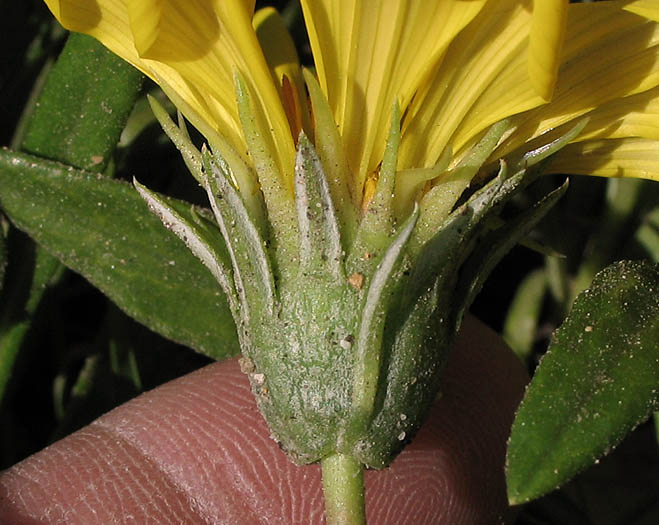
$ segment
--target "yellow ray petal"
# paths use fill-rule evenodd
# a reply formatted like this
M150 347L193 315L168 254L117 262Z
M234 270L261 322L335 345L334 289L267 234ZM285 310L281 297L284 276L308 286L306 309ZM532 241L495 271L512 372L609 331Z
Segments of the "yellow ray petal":
M659 181L659 144L658 140L638 139L607 139L582 142L568 145L554 156L547 167L546 173L563 173L593 175L609 177L628 177L649 179Z
M131 35L141 63L148 67L152 77L163 79L171 86L175 83L168 78L173 71L200 93L217 100L224 110L220 113L230 116L231 120L236 120L234 94L231 88L232 74L235 60L231 52L232 43L222 23L217 17L211 0L197 0L188 7L183 8L178 4L170 0L148 0L144 2L125 2L131 30ZM216 128L225 122L214 122Z
M231 147L243 160L247 162L247 152L241 128L231 112L227 111L226 107L219 103L215 98L204 93L188 81L183 78L174 70L163 64L157 63L150 72L154 79L191 124L197 128L213 147L217 148L220 143L228 143ZM219 129L217 123L225 123ZM225 155L223 145L221 154Z
M141 0L124 2L129 19L135 47L140 57L163 62L196 60L206 55L219 37L219 23L213 13L212 4L207 0L190 0L183 5L173 0Z
M634 137L659 140L659 86L645 92L609 102L588 113L589 122L583 132L578 136L577 141L599 138L621 138Z
M288 122L277 88L274 83L268 66L251 23L254 2L250 1L251 9L247 6L245 0L214 0L215 9L227 32L230 36L232 57L249 86L257 98L253 103L268 126L262 130L266 140L272 141L272 156L276 159L281 175L292 181L295 153L295 149Z
M243 0L202 0L212 5L213 12L220 24L219 38L202 59L190 61L177 61L169 64L203 92L210 94L220 102L232 116L235 122L238 122L233 82L234 70L238 68L253 96L253 104L265 143L276 163L279 172L286 179L291 179L294 160L294 146L287 119L276 87L251 24L254 2Z
M526 66L529 30L532 16L531 3L512 0L502 0L489 3L477 18L457 36L447 51L442 65L423 88L427 95L422 99L415 98L408 112L399 159L399 168L429 167L435 164L447 145L451 144L456 153L454 162L458 161L466 144L473 143L486 128L509 115L534 107L545 102L537 94L529 80Z
M245 143L239 132L239 121L233 83L234 69L238 69L258 96L255 105L265 124L263 131L267 136L274 157L281 173L291 175L294 161L294 147L285 113L251 23L255 0L197 0L185 4L171 0L146 0L142 2L125 2L121 0L105 0L94 2L82 0L48 0L48 5L66 28L92 35L114 52L157 81L161 80L174 90L192 111L191 120L204 120L210 127L226 136L234 149L244 156Z
M446 143L454 145L457 159L469 144L474 142L485 127L505 117L525 111L513 120L517 127L505 145L496 152L497 156L511 151L539 134L568 122L610 101L649 89L659 83L659 61L657 57L657 25L621 9L630 2L604 2L595 4L570 4L563 60L556 89L551 104L543 104L530 83L524 66L523 41L519 40L519 48L497 44L497 37L492 37L480 44L480 49L467 51L471 59L466 61L454 60L452 47L438 76L429 90L434 96L425 101L408 128L401 147L407 166L432 163ZM488 34L503 36L508 45L528 22L528 12L518 11L517 16L507 18L500 16L495 19L505 22L504 27L489 29L479 17L455 42L455 47L462 49L471 43L478 46L478 37L484 29ZM467 77L470 67L481 74L475 82L481 84L482 89L472 89ZM499 52L484 61L481 55L498 46ZM456 61L457 78L452 78L448 69ZM487 74L498 64L503 64L489 80Z
M139 69L155 81L162 80L179 93L181 98L196 115L187 115L192 121L202 119L213 129L228 129L229 139L239 152L245 151L244 141L238 136L237 115L233 101L233 94L228 91L217 97L218 93L209 93L201 91L191 84L191 79L183 77L179 71L165 63L142 58L137 51L131 26L130 14L122 0L105 0L101 2L91 2L84 0L68 0L64 1L48 0L47 4L65 28L70 30L89 34L99 40L112 51ZM225 71L216 71L216 78L226 75ZM160 20L163 14L158 11L154 19ZM133 25L138 21L134 19L139 13L133 12ZM232 81L229 75L228 80L230 86ZM148 18L143 22L148 26Z
M569 122L600 106L614 112L616 105L621 103L620 109L625 107L621 99L652 89L659 84L659 25L635 14L628 13L621 9L622 2L571 5L564 54L564 62L561 67L554 97L551 103L514 117L515 132L506 143L496 154L503 155L535 137ZM606 122L600 119L602 127ZM595 131L591 124L588 129ZM630 104L639 103L632 100Z
M368 174L373 172L382 159L392 104L397 99L403 112L417 90L419 84L440 61L446 48L454 37L477 15L485 3L481 0L430 2L419 0L389 1L363 0L301 0L309 33L320 84L327 96L345 145L350 166L357 185L361 186Z
M630 137L648 139L659 140L659 86L642 93L610 101L585 114L588 120L586 125L573 142L603 139L622 139ZM575 124L572 120L524 143L516 153L521 154L553 141L566 133ZM505 147L501 147L492 157L492 161L502 156ZM512 157L517 156L513 152Z
M625 10L642 16L655 21L655 22L659 22L659 1L655 0L637 0L629 3L623 7Z
M530 80L535 90L544 100L549 101L553 93L560 60L567 18L568 0L534 0L534 5L530 36L528 68Z
M88 34L96 38L112 51L142 71L147 73L145 66L141 62L134 45L129 18L122 1L118 0L112 0L105 2L90 2L86 0L45 0L49 8L65 29Z

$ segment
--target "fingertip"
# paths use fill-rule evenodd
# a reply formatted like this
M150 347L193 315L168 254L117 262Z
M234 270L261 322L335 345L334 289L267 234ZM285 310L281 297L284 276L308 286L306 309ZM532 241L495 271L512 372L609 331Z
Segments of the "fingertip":
M495 332L470 315L465 320L462 331L451 355L445 372L440 398L432 408L427 421L413 440L385 472L367 472L367 501L376 523L480 524L503 523L507 508L504 465L506 444L515 411L529 378L522 364Z
M324 523L319 465L296 467L272 440L256 406L245 375L241 373L236 359L212 365L156 389L112 411L89 426L24 461L0 476L0 523L34 523L46 517L52 523L98 523L121 522L130 517L138 522L171 520L186 523ZM367 511L371 523L433 523L470 524L494 522L506 509L504 469L505 444L513 413L527 378L519 362L498 338L476 321L468 319L446 371L442 399L433 407L428 421L388 470L365 472Z

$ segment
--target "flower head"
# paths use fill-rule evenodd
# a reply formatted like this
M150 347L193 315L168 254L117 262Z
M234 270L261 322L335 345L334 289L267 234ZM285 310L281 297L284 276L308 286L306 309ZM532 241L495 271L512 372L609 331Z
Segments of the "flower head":
M437 391L446 355L462 314L495 261L549 209L561 194L560 188L501 226L494 226L502 203L525 185L530 166L551 155L543 171L659 179L659 0L625 0L579 4L555 0L301 0L316 70L303 70L285 25L272 8L254 12L253 0L45 0L66 28L91 34L159 83L183 114L206 136L214 155L188 147L181 130L165 122L209 196L225 245L199 216L187 217L141 186L137 188L153 208L213 272L229 299L256 396L276 438L301 463L340 453L381 468L419 426Z

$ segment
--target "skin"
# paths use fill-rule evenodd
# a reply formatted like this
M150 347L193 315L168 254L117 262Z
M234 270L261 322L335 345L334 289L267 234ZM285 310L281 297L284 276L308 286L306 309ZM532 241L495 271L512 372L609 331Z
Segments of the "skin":
M128 523L170 523L257 524L324 523L319 465L295 467L277 447L256 408L246 378L234 360L210 365L128 402L89 425L0 474L0 523L24 524L43 523L89 524ZM506 507L504 471L505 444L514 412L529 378L520 363L495 333L473 318L467 318L450 360L441 396L423 428L387 470L365 473L368 524L488 524L504 522Z

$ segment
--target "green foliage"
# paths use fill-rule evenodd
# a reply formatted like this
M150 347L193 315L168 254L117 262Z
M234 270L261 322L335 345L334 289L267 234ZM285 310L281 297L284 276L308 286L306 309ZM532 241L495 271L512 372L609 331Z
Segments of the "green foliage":
M11 142L25 151L33 151L56 160L83 167L94 166L99 170L105 168L140 89L142 76L91 38L81 35L72 35L68 40L58 60L52 68L47 60L44 70L35 83L32 95ZM58 261L39 247L33 247L31 241L24 239L13 248L11 256L19 266L12 276L13 287L5 293L5 303L0 320L0 400L2 398L22 343L31 323L30 318L37 308L48 285L61 269ZM27 296L20 290L23 283L30 287ZM34 264L31 268L29 262L34 249ZM40 44L44 36L40 35L34 39Z
M96 171L129 179L137 172L138 178L161 193L143 190L151 205L173 214L216 252L210 259L228 260L210 213L166 195L188 195L180 186L189 175L173 167L174 150L144 114L125 128L132 105L140 93L140 75L88 37L73 35L59 54L64 36L40 2L9 2L2 6L3 60L0 64L4 141L17 151L0 153L0 367L1 466L6 466L140 392L208 361L138 326L48 253L84 275L129 314L163 334L218 359L238 352L234 323L212 274L169 232L163 229L130 185L100 176ZM656 320L639 333L640 309L651 306L652 297L631 301L633 284L656 278L656 267L622 264L631 274L622 284L611 268L591 286L593 275L618 258L659 260L659 185L642 181L573 179L565 198L533 229L551 202L541 200L557 186L555 181L542 179L534 187L521 189L511 201L514 220L503 241L501 224L489 217L481 242L461 274L455 299L468 304L483 284L480 274L489 272L514 240L545 248L540 255L517 248L494 273L473 309L496 329L505 324L506 337L530 371L546 350L548 336L563 320L574 298L583 288L592 287L557 334L551 353L544 359L518 420L510 451L510 485L514 501L527 500L564 483L608 451L653 408L652 388L656 388ZM597 466L579 475L561 489L521 507L519 523L658 523L657 499L659 458L654 426L644 424ZM619 346L631 338L651 348L644 353ZM342 230L355 229L356 219L338 212ZM606 304L597 323L585 316ZM246 203L249 212L260 209L259 192L254 201ZM263 216L252 217L263 233ZM567 343L580 340L578 354ZM543 428L532 437L524 428ZM429 260L428 272L442 271ZM514 174L516 159L509 159L509 171ZM335 199L345 189L330 188ZM614 290L624 290L627 306ZM241 178L242 191L250 180ZM543 150L530 159L541 160ZM314 105L316 118L323 112Z
M220 288L202 265L150 212L131 185L26 155L5 151L0 154L0 203L12 221L70 268L80 273L106 294L131 316L165 336L188 345L205 354L217 359L237 352L235 330L224 322L230 315ZM169 205L184 210L190 206L170 200Z
M49 74L27 127L21 148L27 152L46 158L60 161L78 168L100 172L104 170L115 148L142 83L142 75L131 66L108 51L90 36L72 33L63 52Z
M541 315L542 305L547 286L547 279L543 270L536 270L528 274L520 284L510 305L507 318L503 328L503 336L506 341L516 352L522 360L528 359L532 352L536 329Z
M558 330L532 381L515 420L508 450L507 478L509 499L513 503L521 503L542 495L556 488L612 449L628 432L650 416L659 405L659 266L645 263L621 262L607 268L596 276L590 288L579 295L569 316Z
M140 245L125 245L129 252L107 250L126 234L111 228L129 222L138 230L154 218L128 185L72 168L76 167L111 173L121 169L121 159L133 159L132 170L137 166L134 155L116 155L116 148L134 103L141 91L142 75L88 36L72 35L60 51L65 35L42 3L2 4L5 43L0 91L6 133L14 129L13 137L3 139L18 151L2 151L0 166L2 269L6 268L0 292L0 434L0 467L7 466L140 392L205 362L194 356L183 358L175 345L133 325L101 296L61 265L60 261L13 226L18 223L41 232L33 235L81 271L89 267L93 279L106 280L99 268L109 260L106 256L97 269L93 260L81 261L80 257L100 255L106 242L106 254L132 262L141 255L151 256L148 242L159 242L157 236ZM201 334L193 344L215 356L235 352L235 337L231 321L225 322L223 299L214 294L212 278L209 287L202 287L210 305L190 302L206 309L201 317L222 325L210 338ZM125 308L137 308L137 288L171 259L185 267L185 258L192 258L192 270L198 263L185 252L183 261L168 257L151 266L138 279L137 266L123 273L135 279L135 287L125 283L122 294L113 289L107 293L130 303ZM123 193L132 195L123 203L130 211L128 221L109 206L103 211L98 204ZM103 240L103 233L86 215L93 198L97 203L100 229L113 234ZM152 325L158 324L158 316L172 312L151 301L151 313L136 314L152 318ZM136 138L135 131L124 135L124 141L148 136L141 118L137 128L146 131ZM200 267L201 280L185 286L188 294L208 276ZM188 306L183 317L194 317L194 306ZM172 278L180 287L187 274ZM80 308L72 308L78 297L84 297ZM45 163L44 156L65 164ZM35 153L39 157L20 154L18 150ZM174 256L180 247L174 238Z

